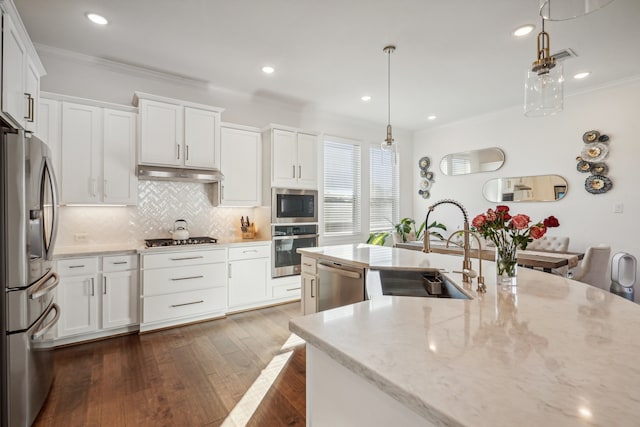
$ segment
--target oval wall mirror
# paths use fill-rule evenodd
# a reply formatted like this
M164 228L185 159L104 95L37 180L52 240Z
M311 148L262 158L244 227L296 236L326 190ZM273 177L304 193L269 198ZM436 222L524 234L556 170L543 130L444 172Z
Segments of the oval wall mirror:
M488 148L450 154L444 156L440 162L440 169L446 175L459 175L493 171L497 170L503 165L505 158L504 152L497 147Z
M492 179L486 182L483 187L483 195L488 201L497 203L502 202L532 202L555 201L562 199L566 194L568 186L566 180L562 177L558 175L541 175L539 176L512 177Z

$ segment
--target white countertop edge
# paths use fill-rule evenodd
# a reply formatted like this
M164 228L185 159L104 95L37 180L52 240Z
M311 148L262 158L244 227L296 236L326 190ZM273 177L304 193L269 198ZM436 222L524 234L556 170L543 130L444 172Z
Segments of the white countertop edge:
M464 427L464 424L452 418L448 415L429 405L425 400L401 387L381 375L376 371L369 368L357 360L349 356L342 351L317 336L307 332L304 328L300 327L294 323L295 319L292 319L289 324L289 330L304 339L307 343L312 345L324 352L335 361L362 378L380 390L423 417L429 421L439 425L457 427ZM367 304L367 301L357 304Z
M69 258L112 255L150 254L155 253L196 250L219 249L231 247L258 246L270 245L271 240L241 240L243 241L224 242L213 244L183 245L170 246L153 248L146 248L143 243L136 245L128 244L104 245L68 246L60 247L54 250L54 259L56 260Z

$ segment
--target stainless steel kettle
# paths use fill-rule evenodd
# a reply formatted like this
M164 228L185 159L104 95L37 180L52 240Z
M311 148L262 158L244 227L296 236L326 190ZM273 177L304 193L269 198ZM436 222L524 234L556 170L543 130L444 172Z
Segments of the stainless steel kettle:
M186 220L182 219L179 219L175 221L173 230L168 231L171 235L173 240L187 240L189 237L189 233Z

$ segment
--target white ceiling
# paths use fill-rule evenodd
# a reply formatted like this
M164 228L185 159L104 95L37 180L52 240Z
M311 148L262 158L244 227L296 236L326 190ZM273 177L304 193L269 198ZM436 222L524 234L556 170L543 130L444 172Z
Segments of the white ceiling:
M417 129L523 104L524 73L536 56L535 36L540 29L536 0L131 0L14 0L32 40L36 43L176 74L210 82L214 86L249 94L287 100L301 108L313 108L380 123L387 121L387 58L382 49L389 43L398 47L391 59L391 123L398 127ZM579 55L564 62L567 94L640 75L640 0L616 0L603 9L573 20L547 23L552 53L568 47ZM513 29L527 23L536 24L535 32L518 40L510 34ZM100 13L111 21L106 27L97 27L83 16L90 11ZM585 69L593 73L585 80L575 81L570 76ZM277 69L273 75L264 75L260 69L268 63ZM373 99L366 104L359 99L366 93ZM439 116L433 123L425 118L432 114Z

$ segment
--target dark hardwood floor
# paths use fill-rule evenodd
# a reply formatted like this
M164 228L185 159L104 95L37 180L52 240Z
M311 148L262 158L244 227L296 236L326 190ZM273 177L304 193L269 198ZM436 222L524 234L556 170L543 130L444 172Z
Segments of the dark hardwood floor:
M300 302L232 315L223 319L140 335L129 335L55 350L55 380L48 399L33 426L220 426L305 426L305 346L299 343L292 349L282 348L290 336L288 320L300 314ZM251 398L264 395L260 402Z

